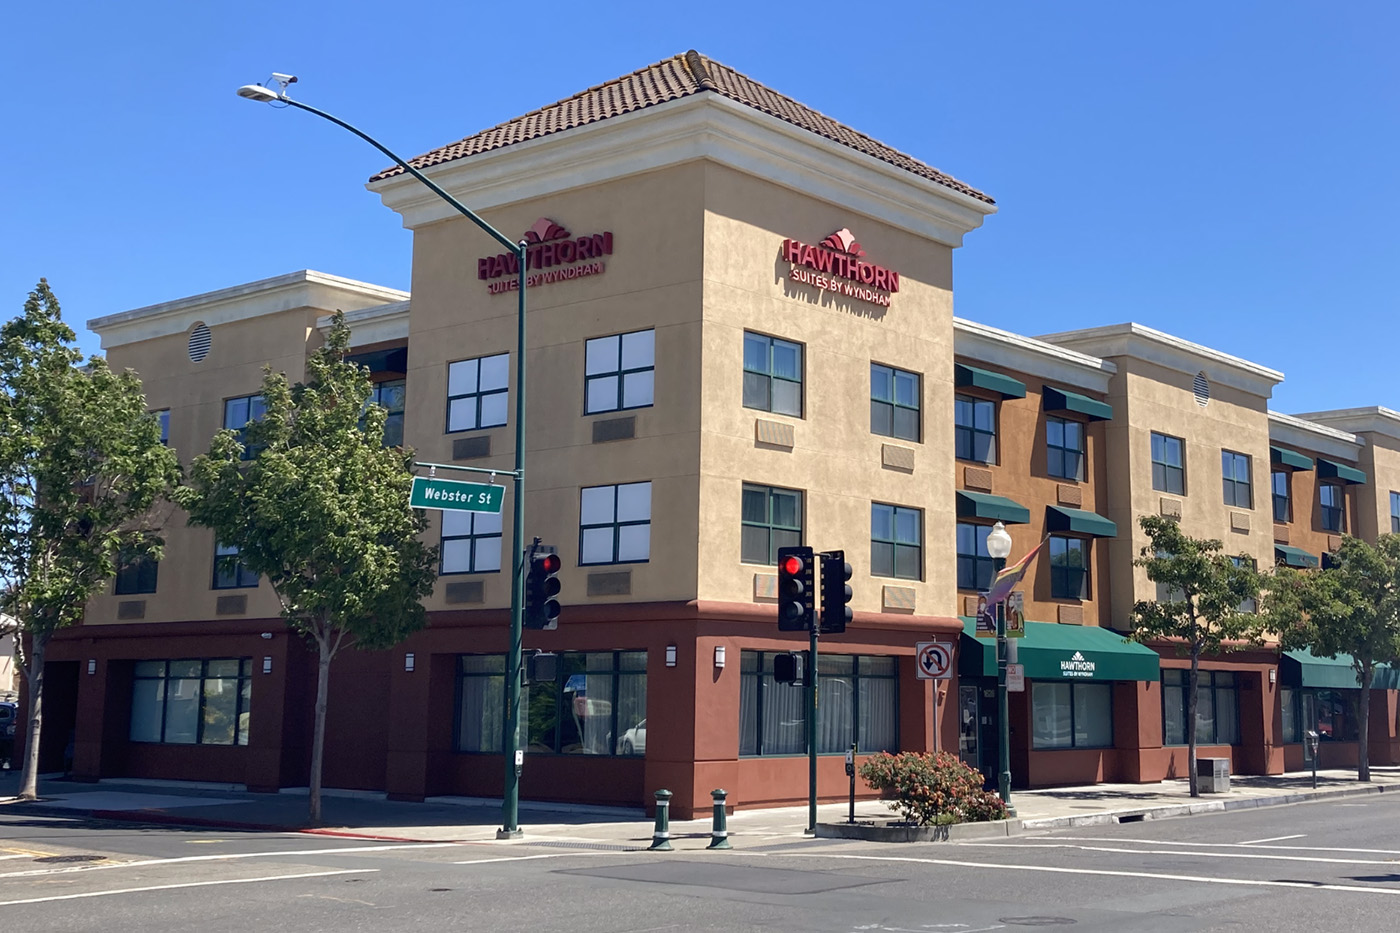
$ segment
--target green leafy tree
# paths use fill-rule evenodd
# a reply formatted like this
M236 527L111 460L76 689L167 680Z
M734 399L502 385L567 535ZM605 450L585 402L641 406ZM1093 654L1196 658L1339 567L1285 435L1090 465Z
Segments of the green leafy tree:
M190 523L214 529L220 543L237 547L240 561L251 571L265 577L278 597L286 624L315 644L319 657L310 776L310 819L321 819L321 786L330 663L342 648L378 649L396 644L426 623L421 599L429 594L435 578L437 551L419 540L427 522L423 511L410 508L411 454L383 444L386 410L367 403L372 389L367 370L345 359L351 331L337 312L325 345L308 358L306 382L292 386L285 375L266 371L262 386L266 415L239 432L222 430L191 466L189 483L177 492L177 500L189 513ZM258 453L245 461L245 445Z
M28 716L20 798L35 799L43 709L45 652L55 632L81 621L86 603L117 573L119 559L161 555L157 504L179 479L178 460L161 442L159 425L147 410L140 380L131 372L113 373L99 356L84 361L47 281L41 279L26 301L22 315L0 327L0 614L14 619L18 665L27 684Z
M1159 516L1143 516L1139 523L1149 539L1135 564L1146 569L1148 579L1160 585L1168 600L1138 600L1131 613L1132 638L1139 641L1165 640L1177 643L1190 658L1186 719L1190 796L1199 796L1197 768L1197 708L1200 656L1227 652L1246 643L1258 643L1262 635L1261 617L1241 607L1258 602L1261 578L1250 557L1227 557L1219 540L1194 538L1183 533L1177 521Z
M1286 649L1305 648L1320 657L1350 656L1361 688L1358 715L1358 781L1369 781L1369 717L1370 695L1378 665L1400 661L1400 535L1382 534L1374 546L1352 536L1345 536L1329 567L1318 570L1277 569L1264 605L1266 622Z

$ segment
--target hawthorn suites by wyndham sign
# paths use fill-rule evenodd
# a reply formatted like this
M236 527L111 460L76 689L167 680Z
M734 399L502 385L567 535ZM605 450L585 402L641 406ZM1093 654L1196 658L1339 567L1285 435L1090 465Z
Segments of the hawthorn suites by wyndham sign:
M613 253L613 233L606 232L574 237L567 229L548 218L540 217L525 233L523 239L527 242L526 264L527 288L604 273L606 267L601 258ZM487 282L489 294L500 294L519 288L518 256L508 253L478 259L478 278Z
M882 266L864 260L865 253L849 229L843 228L814 245L793 239L784 239L780 252L782 260L790 263L789 276L790 280L885 307L890 307L892 294L899 290L899 274Z

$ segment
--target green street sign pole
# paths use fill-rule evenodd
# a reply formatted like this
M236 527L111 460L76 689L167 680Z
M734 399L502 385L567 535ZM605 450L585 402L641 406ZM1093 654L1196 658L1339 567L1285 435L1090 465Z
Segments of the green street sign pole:
M513 241L429 179L420 171L372 137L350 124L326 112L286 96L286 83L278 90L249 86L238 90L241 97L298 108L336 124L369 143L516 256L519 272L516 389L516 426L514 472L514 511L511 546L513 566L507 683L507 700L503 723L505 779L503 798L503 825L496 838L518 838L521 834L518 822L518 776L515 765L520 715L523 626L524 528L524 451L525 429L527 243Z

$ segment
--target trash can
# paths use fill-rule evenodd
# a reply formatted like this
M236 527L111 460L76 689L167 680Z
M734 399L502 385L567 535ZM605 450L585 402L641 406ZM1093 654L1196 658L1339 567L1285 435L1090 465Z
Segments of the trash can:
M1230 787L1229 758L1197 758L1197 773L1199 790L1203 793L1229 793Z

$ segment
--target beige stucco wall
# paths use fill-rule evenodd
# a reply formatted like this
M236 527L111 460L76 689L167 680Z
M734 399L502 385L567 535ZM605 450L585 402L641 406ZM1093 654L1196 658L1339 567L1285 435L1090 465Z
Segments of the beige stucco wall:
M1359 466L1368 476L1368 484L1356 488L1356 534L1374 543L1378 535L1391 532L1390 496L1392 492L1400 492L1400 439L1376 432L1365 432L1362 436L1366 442L1361 451Z
M852 607L858 611L881 611L883 584L914 587L917 614L954 615L954 565L949 556L954 534L951 429L952 305L950 249L801 194L719 166L705 166L703 441L701 453L700 526L704 541L698 588L700 599L752 601L756 576L773 570L740 562L742 484L749 482L804 490L804 542L820 550L843 547L854 570ZM779 250L785 237L812 243L845 226L854 232L870 260L900 273L900 287L888 309L789 281ZM748 329L804 345L804 417L795 418L742 408L743 332ZM872 501L924 509L924 578L921 582L870 577L870 508ZM870 364L874 361L922 374L923 443L914 444L870 433ZM757 444L755 423L762 418L793 426L794 446L789 450ZM914 449L915 470L911 473L882 468L881 445L887 443Z

